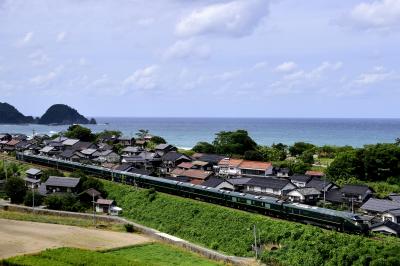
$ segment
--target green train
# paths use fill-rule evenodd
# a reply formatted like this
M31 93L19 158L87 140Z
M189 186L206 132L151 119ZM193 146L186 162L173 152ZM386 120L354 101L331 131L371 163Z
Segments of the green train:
M368 227L359 216L351 213L322 208L296 203L290 203L272 197L255 195L217 189L200 185L196 185L152 176L142 175L121 171L117 171L101 167L36 155L25 155L21 153L16 153L16 159L24 161L39 164L69 171L80 170L86 173L116 182L133 185L146 188L153 188L158 191L217 204L285 219L315 225L326 228L349 233L364 234L368 234Z

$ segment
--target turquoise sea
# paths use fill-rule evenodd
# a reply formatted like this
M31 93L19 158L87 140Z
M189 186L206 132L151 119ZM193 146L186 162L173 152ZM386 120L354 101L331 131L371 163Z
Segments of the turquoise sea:
M112 118L100 117L96 119L99 125L87 125L95 132L108 129L121 130L125 136L134 136L139 129L148 129L152 134L162 136L170 143L182 148L191 148L199 141L213 141L216 132L240 129L246 129L257 143L267 145L280 142L287 144L291 144L297 141L305 141L320 145L324 144L361 146L379 142L394 142L396 138L400 137L400 119L351 119L291 118ZM0 132L32 134L33 130L37 133L43 133L50 134L65 130L68 126L19 125L0 125Z

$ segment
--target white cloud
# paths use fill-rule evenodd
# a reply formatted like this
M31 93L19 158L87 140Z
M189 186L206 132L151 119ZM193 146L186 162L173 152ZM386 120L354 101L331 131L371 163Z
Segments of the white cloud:
M19 46L23 46L29 44L32 40L34 36L34 32L29 32L25 34L23 38L19 40L18 45Z
M260 62L259 62L255 64L252 68L254 70L256 70L264 68L268 65L268 63L264 61Z
M269 0L237 0L229 2L209 5L203 8L195 10L185 17L180 20L175 29L177 35L182 36L191 36L209 34L214 34L235 37L240 37L251 34L263 18L268 15L269 7Z
M388 80L395 78L395 72L393 71L388 71L384 68L380 66L374 68L373 71L368 72L360 74L354 81L355 84L368 86L369 85L380 82Z
M285 62L277 66L275 69L277 72L290 72L297 68L297 64L291 61L289 62Z
M400 26L400 0L378 0L371 2L364 2L357 5L346 15L346 20L350 22L352 26L359 28L370 29L389 29Z
M213 77L222 81L226 81L231 80L239 76L242 72L241 70L236 70L238 71L228 71L224 72L221 74L215 75L215 77Z
M143 90L153 89L158 86L157 85L157 72L159 68L157 65L153 65L143 69L139 69L135 71L132 75L128 77L123 81L123 85L126 86L133 86L138 89L145 89Z
M63 42L65 39L67 35L68 34L64 31L59 33L58 32L56 39L57 42Z
M32 53L28 56L31 61L32 65L35 66L39 66L47 64L50 60L46 53L45 53L41 50L36 50L36 51Z
M48 84L51 81L57 78L62 71L63 70L63 66L58 66L57 68L52 71L51 71L48 73L43 75L39 75L31 78L30 81L31 84L38 86L44 86Z
M198 44L192 39L188 39L190 40L180 40L176 42L165 51L164 56L165 59L169 59L196 58L204 59L209 57L211 50L210 52L210 47L207 45L202 44Z
M137 23L137 25L144 27L146 27L152 25L155 21L155 19L153 18L141 18L143 19L139 19L136 23Z

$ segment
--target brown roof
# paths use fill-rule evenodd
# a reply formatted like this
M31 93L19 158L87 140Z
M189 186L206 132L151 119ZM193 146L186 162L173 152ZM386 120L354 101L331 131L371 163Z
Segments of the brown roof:
M271 167L272 167L272 163L268 162L253 161L249 161L245 160L240 163L239 168L248 169L265 170Z
M326 175L322 172L318 171L306 171L305 175L312 176L321 177Z
M235 159L225 158L221 160L218 164L219 165L223 165L231 167L237 167L241 164L243 160L241 159Z
M181 168L185 168L189 169L192 168L193 164L190 162L184 162L180 163L177 167Z
M105 205L112 205L114 202L114 200L104 199L99 199L95 202L98 204Z
M174 175L182 175L182 174L185 170L177 168L176 168L169 174Z
M12 146L14 146L20 142L20 140L12 139L11 141L7 142L7 145Z
M206 179L213 173L209 171L205 171L196 169L188 169L190 170L186 170L181 174L179 175L185 176L190 178L199 179L205 180Z
M203 181L205 180L198 179L194 179L189 183L196 185L200 185L205 182Z
M196 159L201 157L202 155L203 157L203 153L195 153L191 156L194 158L196 158Z
M196 160L197 161L193 161L192 164L195 165L200 166L204 166L210 163L204 161Z

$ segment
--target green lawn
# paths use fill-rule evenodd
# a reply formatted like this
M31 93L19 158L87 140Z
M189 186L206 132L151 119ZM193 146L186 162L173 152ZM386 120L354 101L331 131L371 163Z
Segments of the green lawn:
M120 266L131 265L159 266L188 265L186 266L195 265L206 266L223 265L218 263L201 257L193 253L161 243L153 243L151 244L142 245L106 252L99 252L83 250L72 248L61 248L44 251L35 255L28 255L11 258L0 262L0 265L48 266L59 265L83 265L87 266L94 265L116 265Z

